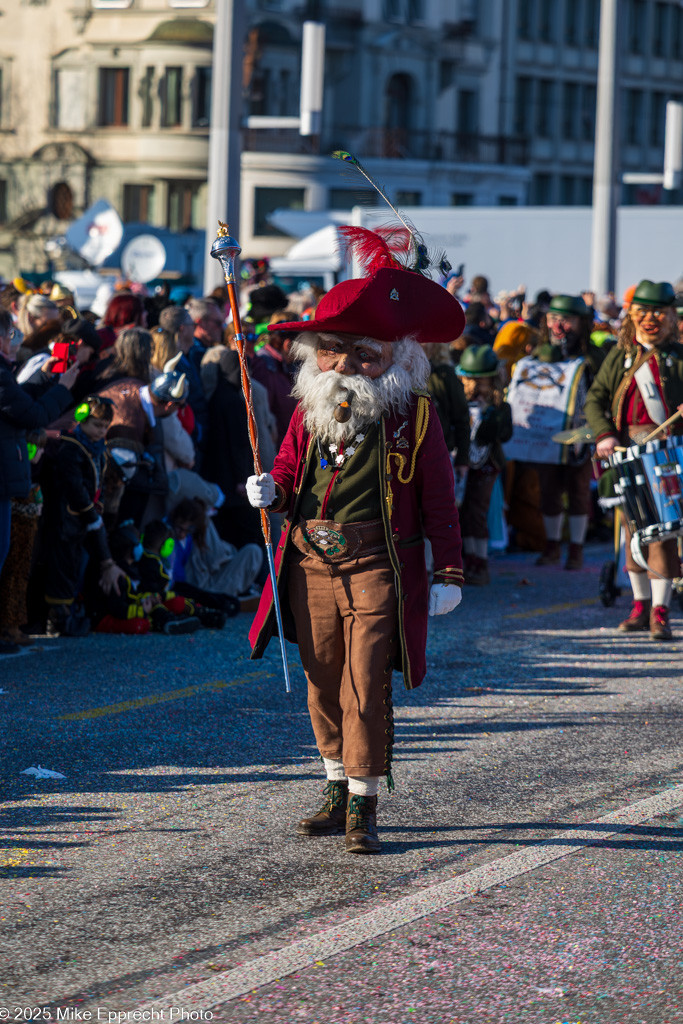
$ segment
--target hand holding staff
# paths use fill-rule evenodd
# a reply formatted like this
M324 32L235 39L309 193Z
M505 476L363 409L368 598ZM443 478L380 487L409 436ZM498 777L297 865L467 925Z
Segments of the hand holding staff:
M219 230L211 248L211 256L219 260L224 272L235 331L235 340L240 362L242 388L247 411L249 436L253 454L254 471L257 476L262 475L262 468L258 440L258 433L253 404L252 390L247 361L235 282L235 260L242 250L239 244L229 233L228 226L219 221ZM272 546L269 515L265 508L260 508L261 522L272 587L274 606L279 634L285 680L286 692L291 693L290 675L287 662L282 620Z

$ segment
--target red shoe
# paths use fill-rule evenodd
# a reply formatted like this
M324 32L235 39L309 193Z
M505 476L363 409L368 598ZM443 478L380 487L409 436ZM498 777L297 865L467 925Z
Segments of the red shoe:
M649 625L651 638L656 641L666 641L672 639L672 632L668 618L669 611L667 607L663 606L657 606L652 608L649 620Z
M629 632L642 631L647 630L650 625L651 617L651 601L634 600L631 612L627 619L621 622L618 627L620 631Z

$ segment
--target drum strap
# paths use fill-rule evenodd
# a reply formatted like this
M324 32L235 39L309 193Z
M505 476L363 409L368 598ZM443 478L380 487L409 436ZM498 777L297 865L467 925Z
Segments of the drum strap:
M662 424L667 417L667 411L656 383L651 367L651 363L649 359L635 371L635 380L650 418L656 424Z

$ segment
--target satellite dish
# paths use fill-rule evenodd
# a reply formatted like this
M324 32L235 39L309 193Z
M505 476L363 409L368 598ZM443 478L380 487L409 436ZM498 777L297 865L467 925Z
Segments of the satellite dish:
M141 234L132 239L124 248L121 258L121 268L124 275L133 282L146 283L159 276L166 264L166 250L163 244L156 236L148 234Z
M119 247L123 236L123 226L120 218L112 206L105 199L100 199L69 227L65 236L68 245L75 250L92 266L99 266Z

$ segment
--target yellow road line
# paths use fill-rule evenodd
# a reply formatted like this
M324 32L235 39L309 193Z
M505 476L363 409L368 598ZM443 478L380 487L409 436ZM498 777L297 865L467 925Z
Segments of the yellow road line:
M255 678L272 678L272 674L257 672L229 682L219 680L178 689L88 710L59 716L59 720L66 721L74 721L90 719L117 714L163 702L187 698L202 692L219 690L230 687L241 685Z
M592 597L583 599L579 601L556 604L542 608L506 614L502 617L505 619L524 619L544 615L552 614L589 605L595 605L598 598Z

